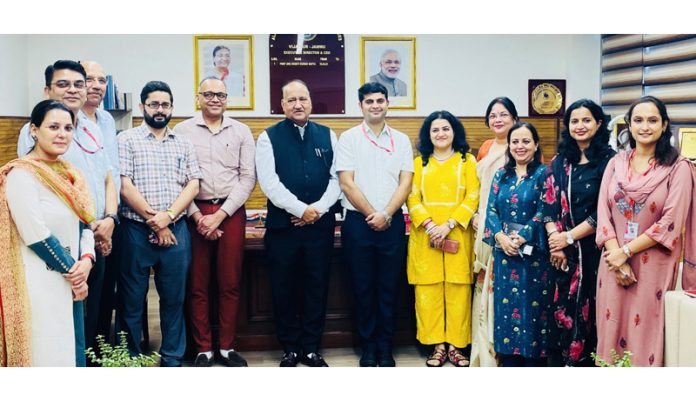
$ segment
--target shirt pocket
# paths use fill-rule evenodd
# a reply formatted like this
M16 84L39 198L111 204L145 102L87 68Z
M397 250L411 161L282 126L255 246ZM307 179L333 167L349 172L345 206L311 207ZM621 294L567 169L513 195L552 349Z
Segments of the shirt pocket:
M172 175L176 178L177 183L183 187L187 181L187 164L188 164L186 156L176 156L174 159L174 164L173 168L174 174Z
M241 149L239 145L234 143L226 142L219 146L219 149L212 150L215 152L217 161L223 166L227 169L239 170L240 154Z

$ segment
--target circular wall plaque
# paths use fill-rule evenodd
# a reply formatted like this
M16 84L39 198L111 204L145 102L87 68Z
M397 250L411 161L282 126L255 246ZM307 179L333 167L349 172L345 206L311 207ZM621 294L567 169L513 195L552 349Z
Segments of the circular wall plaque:
M533 108L538 114L545 115L552 115L557 113L561 108L563 104L563 95L560 89L555 85L551 83L542 83L534 88L531 95L531 103Z

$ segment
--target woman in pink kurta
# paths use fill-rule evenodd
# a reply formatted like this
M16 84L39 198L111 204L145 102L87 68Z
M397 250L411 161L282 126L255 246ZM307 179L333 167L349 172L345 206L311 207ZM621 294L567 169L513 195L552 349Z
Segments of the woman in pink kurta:
M597 355L604 360L611 361L612 348L621 356L626 350L631 352L633 366L662 366L664 338L664 293L674 288L682 245L681 233L688 217L694 190L692 167L688 160L679 156L677 150L670 145L671 132L666 109L662 101L653 97L644 97L632 104L625 118L631 133L630 142L632 150L620 153L610 161L604 173L598 203L597 246L605 249L598 272L596 309L598 342Z

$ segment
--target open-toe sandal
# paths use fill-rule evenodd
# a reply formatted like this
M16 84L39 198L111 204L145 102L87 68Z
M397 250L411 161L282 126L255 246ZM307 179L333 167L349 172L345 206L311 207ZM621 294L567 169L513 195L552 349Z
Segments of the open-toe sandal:
M439 349L435 348L426 361L426 366L431 367L440 367L444 365L447 360L447 353L445 349Z
M469 359L462 354L461 350L457 348L452 348L454 349L449 350L447 354L448 360L456 367L468 367L470 363Z

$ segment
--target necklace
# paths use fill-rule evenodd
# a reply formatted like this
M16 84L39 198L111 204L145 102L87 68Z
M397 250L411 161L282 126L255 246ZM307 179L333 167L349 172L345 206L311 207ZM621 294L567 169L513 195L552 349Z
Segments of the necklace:
M433 152L433 159L434 157L437 161L442 162L447 160L452 157L455 153L454 149L452 149L450 153L450 154L443 158L438 158Z

